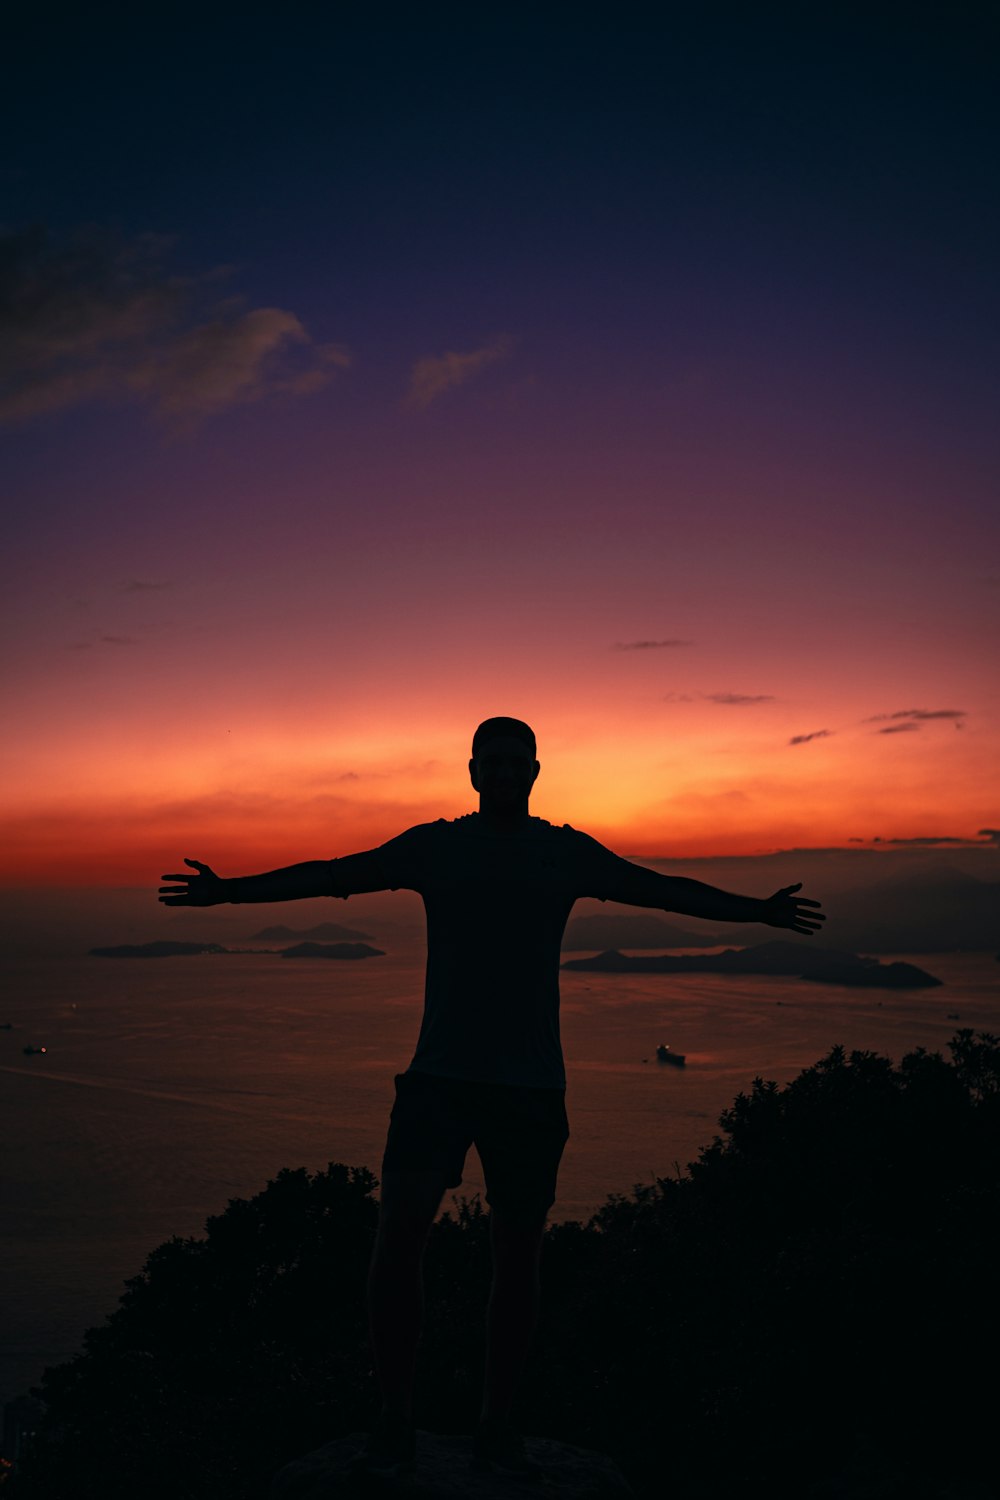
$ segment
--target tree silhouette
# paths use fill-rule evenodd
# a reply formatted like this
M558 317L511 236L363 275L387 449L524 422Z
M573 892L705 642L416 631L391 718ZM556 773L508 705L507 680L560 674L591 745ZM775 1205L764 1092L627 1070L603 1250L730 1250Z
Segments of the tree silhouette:
M776 1496L833 1496L860 1473L869 1493L914 1496L992 1494L994 1409L978 1356L997 1347L995 1260L1000 1222L1000 1040L965 1030L952 1038L950 1060L918 1048L896 1065L877 1054L836 1049L783 1088L759 1079L721 1115L721 1133L686 1172L611 1197L589 1222L550 1225L543 1253L543 1316L520 1401L525 1428L611 1452L641 1494L692 1496L743 1488ZM204 1239L172 1239L153 1252L105 1324L89 1332L79 1357L44 1374L45 1423L33 1449L8 1487L15 1500L128 1496L255 1500L284 1461L345 1432L366 1429L377 1403L367 1339L364 1285L377 1214L372 1173L332 1163L323 1174L284 1170L259 1194L208 1220ZM488 1214L463 1199L433 1227L426 1256L428 1319L420 1360L421 1425L466 1432L475 1420L489 1274Z

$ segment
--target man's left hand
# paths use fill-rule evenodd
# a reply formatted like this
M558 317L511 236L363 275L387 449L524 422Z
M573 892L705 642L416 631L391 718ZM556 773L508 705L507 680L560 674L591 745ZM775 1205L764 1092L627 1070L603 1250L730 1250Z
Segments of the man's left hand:
M811 935L820 928L826 917L820 910L821 902L793 896L802 888L801 882L779 890L771 897L761 903L763 909L759 920L767 925L788 929L806 935Z

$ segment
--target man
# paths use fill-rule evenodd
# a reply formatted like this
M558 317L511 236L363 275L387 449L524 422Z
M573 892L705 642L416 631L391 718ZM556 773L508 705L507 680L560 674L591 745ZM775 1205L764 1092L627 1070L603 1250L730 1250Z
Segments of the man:
M587 896L719 921L759 922L809 935L824 921L817 902L795 897L796 884L765 900L733 895L694 880L665 876L620 858L583 833L530 816L527 802L539 771L534 734L520 719L489 718L475 732L468 772L479 797L479 812L416 826L376 849L339 859L307 862L259 875L225 880L196 860L184 860L197 873L165 875L159 898L168 906L271 901L405 888L420 892L427 914L427 965L424 1014L414 1058L396 1084L382 1174L379 1225L369 1275L370 1332L383 1409L362 1461L380 1474L401 1474L412 1468L415 1446L412 1400L416 1356L423 1315L422 1260L424 1244L446 1190L459 1186L468 1146L475 1144L481 1158L490 1208L493 1261L483 1405L474 1445L478 1465L536 1474L509 1419L514 1394L535 1326L539 1300L538 1257L568 1130L558 1012L560 943L574 900Z

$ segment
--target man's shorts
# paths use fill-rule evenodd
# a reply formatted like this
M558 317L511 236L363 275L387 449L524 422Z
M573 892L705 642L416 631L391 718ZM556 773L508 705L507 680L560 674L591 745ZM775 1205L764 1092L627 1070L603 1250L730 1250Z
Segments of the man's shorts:
M395 1075L396 1098L392 1109L382 1171L439 1169L445 1172L448 1188L460 1186L467 1150L474 1144L481 1159L486 1185L486 1202L506 1218L530 1221L543 1218L554 1201L559 1163L569 1134L563 1089L476 1082L411 1071Z

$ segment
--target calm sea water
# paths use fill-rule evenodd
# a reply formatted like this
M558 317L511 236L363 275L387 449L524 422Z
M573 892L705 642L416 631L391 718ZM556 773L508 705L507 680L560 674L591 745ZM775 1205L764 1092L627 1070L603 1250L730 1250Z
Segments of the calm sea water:
M395 1074L408 1066L421 1012L423 945L415 939L382 958L354 964L239 955L162 960L26 959L15 963L5 1014L18 1029L0 1032L0 1138L3 1142L4 1231L0 1275L5 1307L0 1336L0 1399L16 1394L78 1349L83 1330L113 1310L125 1278L138 1272L148 1252L171 1235L197 1235L230 1198L255 1194L284 1166L321 1170L330 1160L379 1169ZM989 954L906 956L946 981L940 989L906 992L851 990L785 979L563 973L562 1023L571 1131L551 1219L585 1219L610 1195L684 1167L715 1134L720 1111L758 1075L785 1082L838 1043L899 1056L918 1045L942 1050L958 1025L1000 1032L1000 967ZM685 1071L657 1066L653 1049L662 1040L688 1056ZM477 1156L470 1151L461 1195L484 1191ZM24 1057L25 1044L46 1045L46 1055Z

